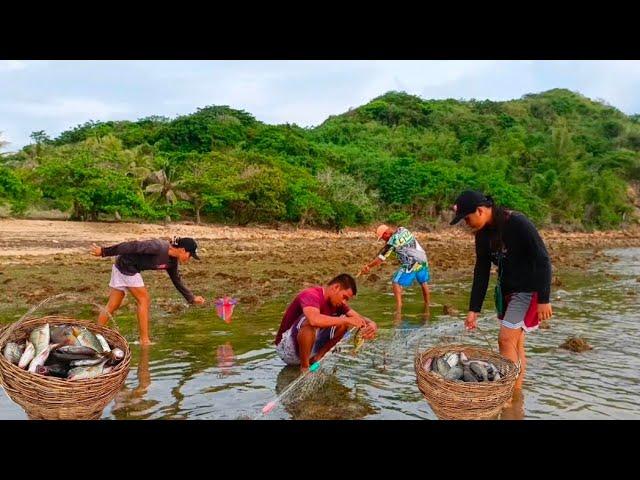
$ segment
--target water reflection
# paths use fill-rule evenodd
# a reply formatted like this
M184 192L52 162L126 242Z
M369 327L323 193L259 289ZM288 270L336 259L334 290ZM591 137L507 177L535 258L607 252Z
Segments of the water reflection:
M525 416L524 399L524 393L522 389L515 389L512 399L503 409L500 415L500 419L505 420L523 420Z
M112 413L117 419L138 418L148 416L146 413L159 403L157 400L146 399L145 397L151 384L151 376L149 366L149 357L152 346L142 346L141 344L137 370L137 384L136 388L124 387L115 398Z
M319 419L332 420L344 420L361 419L378 411L370 403L365 393L358 391L357 387L348 389L332 371L326 372L322 370L309 375L310 381L303 381L299 388L294 387L294 392L281 399L281 403L292 419L309 420ZM279 373L276 382L276 393L280 395L299 375L299 368L285 365Z

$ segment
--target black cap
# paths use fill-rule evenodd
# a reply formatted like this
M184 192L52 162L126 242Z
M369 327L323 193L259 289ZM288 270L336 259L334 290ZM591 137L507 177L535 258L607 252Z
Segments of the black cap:
M494 204L491 198L477 191L465 191L458 196L453 207L455 214L454 218L450 223L450 225L454 225L466 216L476 211L479 206L489 206Z
M186 251L190 253L193 258L200 260L199 256L197 254L197 244L193 238L185 237L177 240L176 247L180 248L184 248Z

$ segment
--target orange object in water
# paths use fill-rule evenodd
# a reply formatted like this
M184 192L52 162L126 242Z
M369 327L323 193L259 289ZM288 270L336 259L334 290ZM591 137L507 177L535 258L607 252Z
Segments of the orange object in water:
M216 311L218 315L221 319L227 323L230 323L234 308L238 301L235 299L226 296L215 301L215 305Z

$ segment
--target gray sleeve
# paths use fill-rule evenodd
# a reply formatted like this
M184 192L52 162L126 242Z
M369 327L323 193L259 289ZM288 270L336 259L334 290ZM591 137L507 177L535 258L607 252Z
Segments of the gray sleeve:
M188 303L193 304L194 300L194 295L184 284L179 273L177 263L175 265L171 266L166 270L173 283L176 289L181 293Z
M102 257L110 256L132 254L138 254L157 255L165 252L168 248L168 242L154 239L155 240L135 241L123 242L113 246L102 248Z

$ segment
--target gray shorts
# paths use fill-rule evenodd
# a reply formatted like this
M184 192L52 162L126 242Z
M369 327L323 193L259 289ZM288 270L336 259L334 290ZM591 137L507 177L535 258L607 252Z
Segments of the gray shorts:
M299 330L303 325L306 320L306 316L302 315L295 324L284 333L279 344L276 347L276 352L285 363L289 365L300 365L300 360L297 349L297 335ZM324 328L316 328L316 340L312 349L311 356L315 355L329 340L333 339L335 335L336 326Z
M532 292L518 292L510 295L505 314L500 324L511 329L517 329L521 328L528 332L538 327L537 312L537 306L536 295Z

